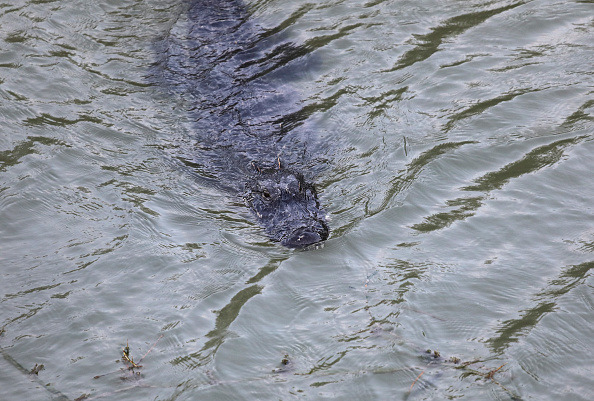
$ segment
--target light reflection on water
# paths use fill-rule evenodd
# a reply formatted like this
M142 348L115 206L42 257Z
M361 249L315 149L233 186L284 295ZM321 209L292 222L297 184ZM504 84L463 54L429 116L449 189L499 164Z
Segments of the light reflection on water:
M592 4L585 2L493 1L259 1L249 2L252 18L281 40L305 45L306 53L283 61L311 113L300 128L318 134L307 154L324 206L330 215L331 237L320 250L294 252L271 243L238 199L175 161L178 140L189 134L188 113L193 99L165 94L146 80L156 59L154 41L183 30L183 6L179 1L59 2L18 2L0 7L0 253L1 335L0 384L3 399L141 399L386 399L590 399L592 363L583 353L591 348L593 239L592 196ZM141 369L122 371L121 351L127 343ZM45 369L30 375L36 363ZM210 164L199 159L203 173Z

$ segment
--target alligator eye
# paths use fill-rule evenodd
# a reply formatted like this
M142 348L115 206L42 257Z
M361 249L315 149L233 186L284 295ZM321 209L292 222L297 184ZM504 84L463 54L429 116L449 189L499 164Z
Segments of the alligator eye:
M262 192L262 194L264 198L264 199L269 200L271 199L271 196L268 190L266 189L265 188Z

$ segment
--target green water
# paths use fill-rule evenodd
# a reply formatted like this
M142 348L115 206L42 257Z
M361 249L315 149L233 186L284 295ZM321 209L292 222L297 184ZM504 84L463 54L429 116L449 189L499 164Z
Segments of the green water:
M170 97L147 81L157 39L180 27L184 8L180 1L11 0L0 7L0 400L123 400L590 400L594 395L593 362L594 174L594 4L589 1L436 1L358 0L310 1L264 0L248 2L253 20L287 40L311 45L307 60L291 60L308 66L295 79L305 103L318 105L306 124L317 129L324 156L332 155L316 180L321 200L330 216L331 236L322 249L298 253L271 243L237 198L198 181L172 161L170 137L187 132L187 99ZM130 371L120 357L128 342L131 357L142 367ZM45 368L30 375L36 364Z

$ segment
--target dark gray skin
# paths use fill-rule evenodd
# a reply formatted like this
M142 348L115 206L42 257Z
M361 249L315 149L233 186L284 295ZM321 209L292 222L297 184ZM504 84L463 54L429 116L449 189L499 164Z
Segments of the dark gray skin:
M272 240L276 241L289 248L301 248L327 240L329 229L325 221L326 217L320 206L314 186L305 181L302 174L288 170L280 168L261 170L246 184L245 199L248 206L258 218L260 222Z
M242 198L270 239L290 248L303 248L327 240L329 233L325 212L321 208L311 177L318 164L306 158L316 141L311 129L302 129L307 117L316 110L303 105L297 92L288 82L301 70L309 50L278 37L276 30L268 31L253 24L241 0L191 0L186 11L172 27L171 31L156 47L161 58L154 71L156 80L173 94L185 100L192 125L190 138L174 139L177 159L182 160L197 176Z

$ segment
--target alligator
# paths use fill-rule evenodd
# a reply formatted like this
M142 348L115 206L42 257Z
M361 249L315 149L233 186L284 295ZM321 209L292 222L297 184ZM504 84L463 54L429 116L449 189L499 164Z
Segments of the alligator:
M311 113L311 108L302 106L295 86L289 82L304 66L298 64L307 58L308 49L278 36L281 29L263 29L253 22L245 5L241 0L190 0L186 9L157 47L159 60L156 64L161 80L171 93L185 98L192 132L184 141L192 143L189 152L187 144L178 148L186 148L177 156L199 176L240 197L271 240L290 248L306 248L328 239L329 229L325 212L320 205L317 193L311 179L312 161L307 159L308 146L316 142L311 128L307 128L307 118Z

